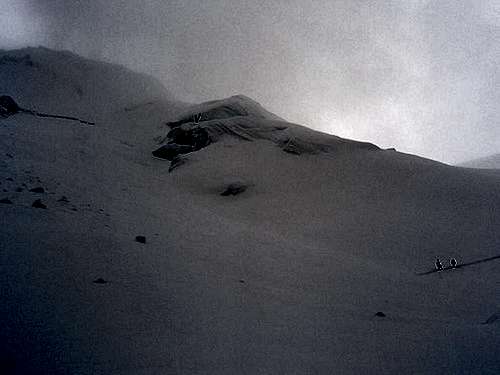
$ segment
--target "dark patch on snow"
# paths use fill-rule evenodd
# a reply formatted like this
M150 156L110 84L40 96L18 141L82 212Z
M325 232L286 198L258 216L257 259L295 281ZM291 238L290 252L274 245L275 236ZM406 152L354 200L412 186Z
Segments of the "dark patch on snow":
M146 242L146 237L141 235L139 235L135 237L135 241L139 243L145 244Z
M241 183L233 183L228 185L224 191L219 195L224 196L234 195L233 196L243 193L247 188L247 186Z
M9 177L5 179L7 180L5 181L13 181L13 179Z
M109 282L107 281L106 280L102 278L99 278L95 280L94 279L93 283L100 284L105 284Z
M45 191L43 187L36 187L29 190L31 192L40 194L45 193Z
M4 199L0 199L0 203L7 204L11 204L13 203L10 199L6 198L2 198Z
M374 316L379 317L386 317L386 314L380 311L379 311L375 313Z
M42 203L40 199L38 199L33 202L32 207L36 208L45 209L48 207L46 205Z

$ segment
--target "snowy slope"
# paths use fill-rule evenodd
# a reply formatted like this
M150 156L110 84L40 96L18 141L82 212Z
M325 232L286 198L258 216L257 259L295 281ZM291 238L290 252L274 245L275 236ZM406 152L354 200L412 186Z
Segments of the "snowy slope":
M119 68L78 59L75 55L75 69L57 83L57 89L39 92L49 80L46 68L35 71L11 63L0 65L0 74L8 84L1 92L44 110L62 110L97 120L94 127L19 114L0 121L0 199L9 199L13 204L0 203L0 280L2 300L0 307L0 364L4 373L25 374L398 374L407 373L492 374L500 372L500 352L498 291L500 259L493 259L448 272L418 276L433 267L434 257L455 257L464 264L500 255L500 176L494 172L451 167L436 162L316 132L284 121L243 96L187 107L147 79ZM180 156L184 163L169 172L171 162L151 157L151 151L170 142L189 142L194 133L209 134L205 145ZM87 63L93 65L94 80L145 89L119 96L113 89L99 93L101 99L71 93L73 82L84 82ZM44 67L67 55L38 49L43 56L32 60ZM220 196L230 184L247 187L240 195ZM40 198L46 209L31 207ZM145 245L134 240L137 235L146 236ZM43 186L44 194L28 191ZM12 75L31 79L8 80ZM205 114L196 124L191 118Z
M495 154L490 156L482 158L476 159L460 164L461 167L473 168L490 169L500 169L500 154Z

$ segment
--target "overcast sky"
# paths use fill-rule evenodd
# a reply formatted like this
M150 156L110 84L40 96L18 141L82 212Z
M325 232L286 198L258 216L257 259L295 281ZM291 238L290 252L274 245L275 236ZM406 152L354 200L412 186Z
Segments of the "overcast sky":
M245 93L285 119L341 136L363 140L451 163L500 152L500 0L429 1L425 0L378 1L336 0L101 0L0 0L0 49L41 44L52 48L69 49L85 56L116 62L158 77L180 100L203 101L239 93Z

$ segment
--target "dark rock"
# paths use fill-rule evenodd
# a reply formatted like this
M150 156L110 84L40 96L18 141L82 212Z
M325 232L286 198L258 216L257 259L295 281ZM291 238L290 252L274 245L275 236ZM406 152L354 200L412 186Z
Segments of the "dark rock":
M247 190L247 186L241 183L231 183L233 184L229 184L226 188L220 195L222 196L237 195L242 193Z
M135 238L136 242L138 242L144 244L146 243L146 237L144 236L138 235L140 236L136 236Z
M58 202L61 202L68 203L69 201L67 197L63 195L59 200L58 198Z
M0 96L0 117L8 117L17 113L21 110L17 103L16 103L12 97L4 95L5 96Z
M209 145L211 141L208 131L204 128L198 125L190 124L183 124L185 125L174 126L167 136L169 143L153 151L153 156L172 161L176 156L199 150Z
M11 200L7 198L2 198L4 199L0 199L0 203L7 204L12 204L12 201Z
M42 203L40 199L38 199L33 202L32 207L37 208L46 209L47 207L46 205Z
M9 158L13 159L12 158L14 157L10 154L8 153L4 154Z
M245 280L241 279L238 281L241 283L245 283Z
M9 177L5 179L7 180L5 181L13 181L13 179Z
M109 282L107 281L102 278L99 278L95 280L94 279L93 283L100 284L105 284Z
M28 191L35 193L40 193L40 194L45 192L44 188L42 187L35 187L37 188L33 188Z
M210 138L207 130L199 126L193 126L187 127L181 126L173 129L167 134L167 138L169 138L172 143L183 145L188 145L193 147L194 151L198 150L207 146L210 144Z
M165 159L171 161L177 156L181 154L185 154L194 151L192 146L186 145L181 145L173 143L168 144L164 145L152 152L153 156L158 158Z
M76 212L77 211L79 210L75 207L74 207L72 208L71 209L71 210Z
M380 312L375 313L374 315L377 317L386 317L386 314L382 312L378 311Z

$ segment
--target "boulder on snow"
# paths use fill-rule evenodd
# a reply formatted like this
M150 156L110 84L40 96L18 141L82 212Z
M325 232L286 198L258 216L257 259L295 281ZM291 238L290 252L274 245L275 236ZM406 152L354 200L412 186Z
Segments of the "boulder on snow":
M232 195L234 196L242 193L246 190L248 186L241 183L230 183L220 195L223 196L227 196Z
M139 235L135 237L135 241L139 243L145 244L146 242L146 237L141 235Z
M38 199L33 202L32 207L37 208L46 209L47 207L46 205L42 203L40 199Z

